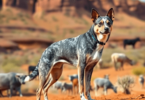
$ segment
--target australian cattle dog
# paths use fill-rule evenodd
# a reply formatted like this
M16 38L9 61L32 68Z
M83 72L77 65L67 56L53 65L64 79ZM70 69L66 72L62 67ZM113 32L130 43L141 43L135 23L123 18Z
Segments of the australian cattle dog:
M59 41L52 44L44 51L35 69L30 75L21 77L22 84L31 80L33 80L39 73L39 83L40 81L39 87L37 93L37 100L40 100L40 96L43 91L44 95L44 100L48 100L47 93L49 87L53 85L60 77L62 73L63 68L63 64L70 64L77 67L78 71L79 91L81 100L92 100L90 94L89 90L90 82L94 66L95 66L101 57L105 43L107 42L111 34L113 22L114 20L114 12L112 8L108 11L108 12L106 16L100 16L98 12L94 9L92 9L92 18L93 24L89 30L85 33L73 38L70 38Z

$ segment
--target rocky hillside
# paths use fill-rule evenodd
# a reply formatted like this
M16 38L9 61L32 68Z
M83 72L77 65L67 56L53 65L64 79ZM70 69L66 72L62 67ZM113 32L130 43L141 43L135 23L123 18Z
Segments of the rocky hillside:
M140 2L137 0L0 0L0 7L2 8L0 11L0 42L1 40L0 46L1 48L17 50L18 49L22 49L41 48L45 48L52 43L52 42L61 40L67 38L76 36L85 32L89 29L92 24L90 13L91 9L94 8L101 14L99 15L105 15L108 10L112 7L114 8L115 12L115 21L113 27L113 31L111 35L110 42L115 43L114 44L118 43L118 45L122 45L122 40L125 38L129 38L142 37L141 40L143 41L140 45L144 45L145 40L144 36L145 28L144 29L145 21L145 15L144 11L145 7L145 3ZM108 42L108 46L110 45Z
M0 0L0 4L2 8L8 7L9 6L16 7L20 9L23 9L29 12L33 13L52 12L58 12L62 11L68 13L70 13L74 15L81 15L80 11L81 12L85 10L90 12L91 8L95 8L96 9L103 14L107 12L105 11L112 7L117 11L115 12L120 12L122 11L133 16L140 17L138 18L145 19L145 15L144 11L145 7L145 3L142 3L137 0Z

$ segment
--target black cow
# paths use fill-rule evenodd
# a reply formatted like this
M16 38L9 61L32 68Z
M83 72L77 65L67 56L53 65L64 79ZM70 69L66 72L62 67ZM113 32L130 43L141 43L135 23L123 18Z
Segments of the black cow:
M124 39L123 43L124 47L124 49L126 49L126 45L132 45L134 49L135 47L135 45L137 41L140 41L140 38L136 38L134 39Z

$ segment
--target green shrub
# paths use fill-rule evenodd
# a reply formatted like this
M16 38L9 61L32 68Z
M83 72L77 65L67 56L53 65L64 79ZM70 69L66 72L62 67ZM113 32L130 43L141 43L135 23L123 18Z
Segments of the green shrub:
M137 67L139 68L134 68L132 71L133 74L138 76L142 74L145 74L145 68L143 67Z

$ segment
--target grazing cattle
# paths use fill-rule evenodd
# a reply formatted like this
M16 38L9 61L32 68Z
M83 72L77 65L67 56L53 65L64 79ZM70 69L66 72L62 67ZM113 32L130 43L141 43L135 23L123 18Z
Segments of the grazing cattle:
M68 91L68 94L72 94L73 88L73 87L72 83L68 83L64 82L62 85L62 90L64 91Z
M105 75L104 76L105 79L109 79L109 74L107 74Z
M73 94L78 94L78 79L76 78L72 80L73 88Z
M17 91L18 90L13 89L13 95L16 95ZM0 97L4 97L2 93L2 91L0 91ZM7 96L9 96L9 88L7 91Z
M78 93L78 75L76 74L72 75L71 76L70 74L69 79L72 83L73 87L73 94Z
M126 62L130 64L131 65L133 65L134 64L132 60L127 57L124 53L113 53L111 56L112 61L114 64L115 69L118 70L117 66L117 62L120 62L121 64L120 69L124 70L123 69L123 65L125 61Z
M97 64L98 68L101 69L102 67L103 62L101 58Z
M21 88L21 83L18 77L16 76L20 76L20 74L12 73L0 73L0 94L2 95L1 91L2 92L4 90L6 90L10 89L10 98L13 94L13 90L17 90L18 91L20 96L22 97Z
M141 86L142 89L144 85L144 77L145 76L141 75L139 77L139 82Z
M57 81L57 82L53 84L53 88L54 88L61 91L61 93L63 88L62 87L63 83L59 81Z
M95 94L96 97L97 95L97 93L98 89L102 87L104 89L104 93L106 96L107 93L108 88L109 89L113 89L114 92L117 93L117 87L113 87L115 86L108 80L110 79L102 78L98 78L94 80Z
M71 76L70 74L69 79L72 83L73 87L73 94L78 94L78 75L76 74L72 75ZM90 87L89 91L93 91L92 87L90 85Z
M78 79L78 75L76 74L71 75L69 77L69 79L72 83L73 79Z
M140 38L136 38L134 39L124 39L123 43L124 47L124 49L126 49L126 45L132 45L134 49L135 47L135 45L137 41L140 41Z

